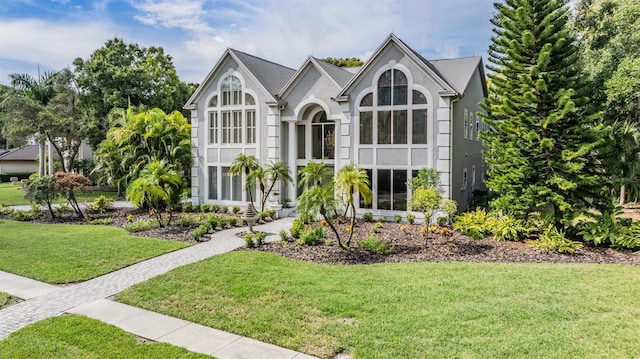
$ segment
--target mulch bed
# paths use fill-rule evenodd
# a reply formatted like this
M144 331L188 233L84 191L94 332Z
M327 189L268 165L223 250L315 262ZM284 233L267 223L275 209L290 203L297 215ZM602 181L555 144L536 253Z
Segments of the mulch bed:
M634 265L640 265L640 255L631 251L618 251L608 248L585 246L572 255L542 252L531 247L527 241L518 242L498 241L491 238L476 240L456 232L450 237L430 232L430 239L426 241L420 233L421 224L408 225L404 233L398 223L384 223L382 228L376 235L371 231L374 223L358 222L354 233L356 238L352 241L350 250L342 250L337 244L331 245L305 246L297 245L293 242L273 242L254 249L240 249L270 252L290 258L309 262L346 265L382 263L419 262L450 262L455 261L478 262L539 263L600 263ZM390 240L395 248L388 254L370 253L359 248L359 242L372 234L383 240ZM342 238L347 239L346 223L337 226ZM324 227L326 234L335 244L335 236L328 227Z

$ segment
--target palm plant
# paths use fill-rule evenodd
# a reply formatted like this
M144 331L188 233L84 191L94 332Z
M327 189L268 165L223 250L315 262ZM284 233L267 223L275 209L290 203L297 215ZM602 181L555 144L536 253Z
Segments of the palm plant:
M320 162L309 161L308 164L299 171L300 176L300 180L298 186L302 188L311 188L314 186L319 186L331 179L333 172L331 168L326 166L324 160Z
M55 79L58 73L52 72L46 72L37 79L30 75L25 73L21 74L15 73L9 75L11 86L19 90L20 90L35 101L43 106L47 105L49 101L53 99L55 95Z
M355 164L350 164L345 166L339 171L335 180L335 186L338 192L343 198L346 203L346 207L351 209L351 228L353 229L355 224L356 211L354 198L355 194L359 193L365 203L370 203L372 198L372 192L370 186L370 180L365 170L359 167ZM353 230L350 230L346 244L347 248L349 246L353 236Z
M288 166L286 162L281 160L274 163L267 164L267 169L264 171L267 177L271 184L265 194L264 189L260 188L263 192L263 198L262 205L263 211L267 199L270 194L278 181L282 181L283 186L292 181L291 173Z
M250 178L250 174L254 171L260 166L255 156L243 154L239 154L233 161L229 170L230 175L240 175L244 172L246 176L247 180L246 188L252 205L254 201L251 189L253 188L253 184Z
M138 207L148 207L152 209L161 227L165 226L162 216L163 211L167 211L169 215L166 225L170 225L173 217L173 209L179 202L181 193L184 188L184 182L179 174L169 166L164 159L159 161L154 161L145 166L141 172L139 177L132 182L127 189L127 199L131 201Z
M640 172L640 125L629 121L616 121L611 126L609 137L608 145L605 150L605 162L610 176L620 187L620 205L624 204L629 195L638 190L633 187Z
M303 192L297 201L297 209L299 213L307 213L309 212L318 213L323 216L327 224L335 235L339 246L343 249L349 249L341 240L340 235L334 225L333 220L338 204L335 197L334 191L334 187L332 183L328 183L324 185L316 185Z

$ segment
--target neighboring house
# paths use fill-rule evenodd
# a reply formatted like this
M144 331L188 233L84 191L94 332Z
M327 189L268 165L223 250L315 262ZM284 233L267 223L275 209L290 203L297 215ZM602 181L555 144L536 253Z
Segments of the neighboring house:
M32 172L37 173L38 171L39 145L35 144L28 144L21 147L11 149L4 153L0 154L0 173ZM93 153L89 145L83 142L80 147L77 160L92 159ZM52 151L54 161L60 161L60 156L54 151Z
M262 165L280 160L288 162L295 182L280 190L281 197L294 203L301 190L297 186L296 172L310 162L323 160L336 171L352 161L368 171L374 195L371 205L360 204L358 212L371 211L378 215L390 215L407 210L407 199L411 198L406 182L422 168L432 167L439 171L444 190L444 197L457 200L460 210L467 210L474 190L485 190L483 180L485 169L478 134L484 127L479 116L479 103L488 94L481 57L474 57L428 61L391 33L360 69L349 71L310 57L296 70L232 49L227 49L184 107L191 110L193 160L192 177L192 199L194 203L218 202L226 204L240 204L248 200L244 186L245 176L229 176L229 167L239 153L257 156Z

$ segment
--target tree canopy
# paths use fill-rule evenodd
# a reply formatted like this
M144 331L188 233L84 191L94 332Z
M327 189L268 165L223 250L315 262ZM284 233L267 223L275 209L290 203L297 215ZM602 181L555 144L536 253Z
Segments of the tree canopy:
M106 120L107 114L114 108L125 108L143 105L149 108L158 108L168 113L176 110L180 111L195 87L180 81L173 64L172 56L165 54L163 48L153 46L146 48L134 43L127 43L121 39L115 38L107 41L104 46L93 52L86 61L79 57L73 61L79 85L83 91L83 99L94 111L91 127L87 134L89 143L95 148L105 138L109 125Z
M328 58L323 58L322 61L329 63L335 66L342 67L358 67L363 65L364 63L359 59L354 57L348 58L338 58L326 57Z
M492 20L494 34L489 50L491 87L489 95L481 105L487 112L484 119L495 131L487 131L482 135L486 142L485 160L490 164L487 185L500 196L491 203L496 208L505 212L525 216L535 210L550 210L554 223L559 227L585 208L603 208L609 201L603 195L603 185L596 148L603 143L604 134L601 127L592 125L598 116L591 114L586 106L586 83L580 80L576 39L568 27L569 11L566 0L507 0L495 5L497 13Z

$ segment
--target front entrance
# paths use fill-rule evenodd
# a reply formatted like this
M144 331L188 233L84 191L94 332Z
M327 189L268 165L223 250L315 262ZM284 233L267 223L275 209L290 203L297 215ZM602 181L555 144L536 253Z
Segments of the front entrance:
M327 119L327 115L323 108L319 106L312 106L306 110L302 116L303 120L296 125L296 167L298 171L307 165L310 161L319 162L324 160L325 165L334 169L336 153L336 126L335 122ZM301 194L303 189L297 188L297 197ZM299 176L296 171L296 183L298 182Z

